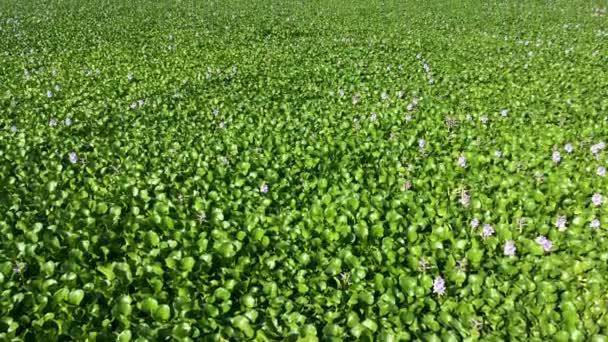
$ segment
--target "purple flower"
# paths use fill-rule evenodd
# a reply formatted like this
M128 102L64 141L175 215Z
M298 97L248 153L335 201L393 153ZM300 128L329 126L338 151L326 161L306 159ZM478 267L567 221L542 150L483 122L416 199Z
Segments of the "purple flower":
M78 161L78 157L76 153L74 152L70 152L68 156L69 161L73 164L77 163Z
M605 147L605 143L602 141L596 144L591 146L591 152L595 155L599 154Z
M477 218L475 218L471 220L470 225L473 229L475 229L479 226L480 222Z
M17 127L16 125L12 125L10 126L10 130L12 133L16 133L17 131Z
M540 235L542 236L538 236L535 241L540 245L542 246L545 252L549 252L552 250L553 244L553 243L544 236Z
M558 216L556 220L555 225L558 229L560 231L564 231L566 230L567 220L566 216Z
M505 242L504 249L504 255L509 256L515 256L517 250L514 242L515 241L509 240Z
M49 121L49 127L56 127L57 125L57 120L55 118L51 118Z
M494 154L496 156L494 157L501 158L502 156L502 151L498 150L496 150Z
M599 219L595 218L591 221L590 226L590 228L593 229L598 229L600 227L600 223Z
M446 290L445 286L445 282L443 278L441 276L437 276L433 282L433 293L438 295L440 296L444 295Z
M460 154L460 155L457 162L459 166L463 168L467 166L467 162L465 156L462 154Z
M69 127L70 126L72 125L72 121L71 118L67 117L69 118L65 118L64 123L65 125Z
M573 149L573 147L571 143L567 143L564 147L565 151L568 153L572 153Z
M260 187L259 189L261 193L265 194L268 193L269 189L269 185L268 187L267 183L263 183Z
M604 177L606 174L606 168L601 166L596 169L596 174L601 177Z
M508 110L506 109L502 109L500 113L502 117L507 117L508 115Z
M482 235L483 238L487 238L491 237L494 233L495 231L492 225L488 224L484 224L483 228Z
M486 124L488 121L488 117L484 115L480 117L480 121L484 124Z
M461 196L460 202L465 208L469 206L470 202L470 195L465 191L464 190Z
M53 97L53 92L49 90L47 90L47 97L49 98Z
M591 199L593 204L597 207L601 206L603 201L603 198L601 194L599 193L594 193L594 194Z
M552 154L552 159L555 163L559 163L561 160L561 155L559 151L554 151Z

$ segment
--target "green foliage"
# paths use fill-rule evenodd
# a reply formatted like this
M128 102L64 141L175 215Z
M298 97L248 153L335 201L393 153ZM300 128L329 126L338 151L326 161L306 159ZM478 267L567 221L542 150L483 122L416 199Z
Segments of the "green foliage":
M0 341L156 341L342 341L479 341L606 341L608 334L608 204L592 205L593 193L608 195L608 178L597 175L597 167L607 167L606 151L591 154L592 145L608 140L608 26L597 5L583 1L327 1L53 1L5 0L0 6ZM438 277L445 279L445 295L433 293ZM514 256L504 255L507 240L517 248ZM482 238L483 224L491 224L494 234ZM549 251L538 242L540 235L553 242ZM555 226L559 216L566 217L565 230ZM551 160L555 150L562 154L559 163Z

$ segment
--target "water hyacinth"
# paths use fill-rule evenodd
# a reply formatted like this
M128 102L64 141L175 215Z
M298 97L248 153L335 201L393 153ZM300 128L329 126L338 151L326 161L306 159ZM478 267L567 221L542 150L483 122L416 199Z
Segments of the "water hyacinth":
M541 246L545 252L551 252L553 247L553 242L548 239L544 236L543 235L539 236L535 239L536 243L537 243Z
M140 108L144 106L145 102L145 101L141 99L137 101L138 105Z
M59 84L56 84L55 87L55 91L57 92L61 91L61 88Z
M401 90L399 92L398 90L397 97L400 99L402 99L405 94L405 92Z
M65 118L64 122L65 126L69 126L68 127L72 125L72 119L68 117L69 118Z
M561 160L561 155L559 151L554 151L552 154L552 159L555 163L559 163Z
M53 97L53 92L51 90L47 90L47 97L49 98Z
M601 206L603 202L603 198L601 194L599 193L594 193L591 199L592 203L597 207Z
M377 115L376 113L372 113L370 118L371 122L376 122L377 120Z
M555 225L558 229L560 231L564 231L566 230L567 220L566 216L558 216L556 220Z
M135 109L137 108L137 102L135 101L133 101L130 106L130 108L134 110Z
M268 193L269 189L269 187L267 183L264 183L260 186L259 191L264 194Z
M460 167L465 168L467 165L467 161L464 155L462 154L460 154L458 158L457 162Z
M77 154L74 152L70 152L68 156L69 161L73 164L77 163L79 159L78 158Z
M12 125L10 126L10 130L12 133L16 133L17 131L17 127L16 125Z
M414 106L418 105L419 101L420 100L416 97L413 97L411 102Z
M358 95L353 95L351 99L351 101L353 105L357 105L360 101L360 96Z
M497 149L494 153L495 157L497 158L501 158L503 154L502 151L498 150Z
M605 148L605 143L602 141L598 143L591 146L591 150L592 154L597 155Z
M406 107L407 112L408 111L410 111L414 110L414 105L413 103L409 103Z
M426 141L423 139L419 139L418 142L418 144L420 148L424 148L426 145Z
M515 256L517 251L514 241L510 240L509 240L505 242L504 249L504 255L511 257Z
M600 228L600 223L599 219L595 218L591 221L590 226L590 228L595 230L596 229Z
M480 121L484 124L487 124L488 120L488 117L484 115L480 117Z
M488 224L484 224L482 231L482 236L485 240L486 239L492 236L495 232L495 231L492 225Z
M224 129L225 127L225 122L223 121L221 121L219 125L220 130L221 129Z
M406 122L410 122L412 118L413 117L409 114L406 114L405 117Z
M500 115L503 117L507 117L508 115L508 111L507 109L503 109L500 111Z
M602 166L601 166L596 169L596 174L601 177L604 177L606 174L606 168Z
M442 296L445 294L446 290L445 283L444 279L440 276L439 276L435 278L433 282L433 293L437 295Z
M382 92L381 95L381 100L384 100L385 101L389 99L389 97L387 93L386 92Z
M132 81L134 78L134 76L132 72L129 72L127 76L128 81Z
M472 116L469 114L467 114L465 119L467 120L465 121L471 121L472 120Z
M213 109L212 114L215 118L216 117L218 116L220 112L219 107L218 109L217 107Z
M338 92L339 97L343 97L345 94L344 90L343 89L339 89Z
M460 203L466 208L468 207L470 203L470 198L471 200L469 193L465 191L463 191L460 199Z
M471 220L470 224L471 228L475 229L479 226L480 222L477 218L475 218Z
M56 127L57 125L57 120L55 118L51 118L49 121L48 125L50 126L48 127Z
M573 145L571 143L567 143L564 147L565 151L568 153L572 153L573 149Z

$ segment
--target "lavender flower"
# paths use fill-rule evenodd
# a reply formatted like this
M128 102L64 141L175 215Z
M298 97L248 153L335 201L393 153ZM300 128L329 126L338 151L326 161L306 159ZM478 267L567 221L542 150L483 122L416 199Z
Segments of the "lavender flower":
M78 157L76 153L74 152L70 152L68 156L69 161L73 164L77 163L78 161Z
M484 115L480 117L480 121L484 124L486 124L488 121L488 117Z
M606 174L606 168L601 166L596 169L596 174L601 177L604 177Z
M491 237L494 233L495 231L493 227L489 224L484 224L483 228L482 235L483 238L487 238Z
M573 149L573 147L571 143L567 143L564 147L564 149L565 149L567 153L572 153Z
M47 97L49 98L53 97L53 92L49 90L47 90Z
M558 229L560 231L564 231L566 230L567 220L566 216L558 216L556 220L555 225Z
M561 155L559 151L554 151L552 154L552 159L555 163L559 163L561 160Z
M542 236L538 236L535 240L538 244L542 246L545 252L551 252L553 245L553 243L544 236L540 235Z
M506 109L502 109L500 113L502 117L507 117L508 115L508 110Z
M424 148L426 145L426 141L423 139L419 139L418 144L420 148Z
M57 125L57 120L55 118L51 118L49 121L48 125L50 126L48 127L56 127Z
M13 133L16 133L17 132L17 128L16 125L11 125L10 127L10 131Z
M516 247L514 241L510 240L509 240L505 242L504 249L504 255L509 256L511 257L516 255L517 248Z
M473 229L475 229L479 226L480 222L477 218L475 218L471 220L470 225Z
M595 155L599 154L605 147L605 143L603 142L604 141L600 142L591 146L591 152Z
M443 278L440 276L438 276L433 282L433 293L438 295L440 296L444 295L446 290L445 286L445 282Z
M69 127L70 126L72 125L72 121L71 118L67 117L69 118L65 118L64 123L65 125Z
M457 162L459 166L463 168L467 166L467 162L465 156L462 154L460 154Z
M594 193L594 194L591 199L593 204L597 207L601 206L603 201L603 198L601 194L599 193Z
M496 150L494 154L496 156L494 157L501 158L502 156L502 151L498 150Z
M595 218L591 221L590 226L590 228L593 229L598 229L600 227L600 223L599 219Z
M461 196L460 201L460 202L465 208L469 206L470 202L470 198L471 200L469 193L465 191L464 190Z
M268 193L269 189L269 185L268 187L267 183L263 183L260 187L259 189L261 193L265 194Z

